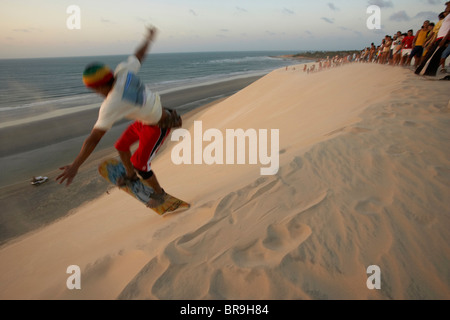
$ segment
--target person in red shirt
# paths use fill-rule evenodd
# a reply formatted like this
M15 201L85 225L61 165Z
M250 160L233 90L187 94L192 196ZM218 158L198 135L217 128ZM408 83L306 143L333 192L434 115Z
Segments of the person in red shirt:
M410 54L411 54L412 50L413 43L414 39L413 30L409 30L407 34L402 41L402 54L401 63L399 63L403 66L404 66L408 65L406 63Z

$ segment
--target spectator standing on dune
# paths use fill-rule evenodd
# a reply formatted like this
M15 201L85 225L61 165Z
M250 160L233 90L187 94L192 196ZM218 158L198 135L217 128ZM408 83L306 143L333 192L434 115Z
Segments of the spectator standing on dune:
M407 62L408 58L412 51L412 45L414 40L413 31L414 30L409 30L407 34L402 41L402 56L400 64L403 66L407 66L408 65Z
M415 67L416 67L420 64L422 57L424 49L424 45L427 38L428 33L430 32L429 29L430 21L426 20L423 24L422 28L417 32L414 38L412 46L413 48L410 55L409 56L407 61L407 65L410 65L413 58L415 58Z

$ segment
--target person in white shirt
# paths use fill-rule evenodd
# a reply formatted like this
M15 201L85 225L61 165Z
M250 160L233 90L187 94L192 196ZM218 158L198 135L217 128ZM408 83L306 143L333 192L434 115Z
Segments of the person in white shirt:
M442 23L438 33L436 39L433 44L430 48L426 56L416 70L414 73L420 75L426 66L426 70L424 70L423 74L429 76L436 76L440 63L442 55L450 41L450 1L446 3L446 7L445 12L446 16Z
M80 167L91 154L106 132L119 120L125 118L135 120L124 132L117 142L115 146L126 169L127 175L121 179L120 184L125 184L127 180L138 180L137 172L143 178L144 182L154 189L155 193L147 206L152 208L156 207L164 202L166 194L159 184L151 168L151 162L169 134L171 129L182 126L182 121L175 111L167 110L162 107L159 95L147 89L145 85L137 75L151 43L155 38L157 30L153 28L149 28L144 44L137 49L136 53L117 66L114 72L102 63L93 63L87 66L83 74L83 81L86 86L105 97L100 109L98 118L90 135L85 141L79 154L72 164L59 168L64 171L56 179L61 184L66 181L67 186L71 184ZM139 148L131 155L130 147L139 140Z

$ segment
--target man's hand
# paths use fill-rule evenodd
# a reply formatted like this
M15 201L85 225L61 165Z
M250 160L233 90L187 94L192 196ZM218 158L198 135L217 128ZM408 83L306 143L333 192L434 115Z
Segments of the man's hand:
M150 42L154 41L154 40L156 36L158 31L156 27L150 26L152 27L147 27L148 34L147 35L146 40Z
M61 167L60 170L64 170L62 171L64 172L55 179L60 183L58 184L62 184L67 180L66 186L69 186L72 182L78 171L78 169L73 167L73 165L66 165L68 166Z
M61 184L67 180L66 186L69 186L72 182L78 171L78 169L85 161L94 150L97 145L100 141L106 132L106 131L94 128L91 133L85 141L81 150L79 154L75 160L72 164L59 168L64 172L55 179Z
M450 30L449 30L446 36L440 41L439 46L439 47L443 48L441 47L445 47L444 46L449 38L450 38Z
M161 129L174 128L178 128L182 126L182 120L175 110L170 110L164 109L163 112L162 116L159 122L158 121L158 125Z
M157 29L154 27L147 27L147 31L148 31L146 38L143 44L136 50L135 55L140 62L141 64L144 60L147 52L149 48L150 44L155 38L157 33Z

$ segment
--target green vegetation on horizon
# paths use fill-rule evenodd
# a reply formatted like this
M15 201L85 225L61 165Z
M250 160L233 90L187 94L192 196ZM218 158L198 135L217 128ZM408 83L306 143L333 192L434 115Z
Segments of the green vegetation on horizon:
M310 51L299 53L292 56L295 58L307 58L322 59L326 59L327 57L331 58L336 56L343 57L341 56L353 55L354 53L358 54L362 51L358 50L346 50L342 51Z

